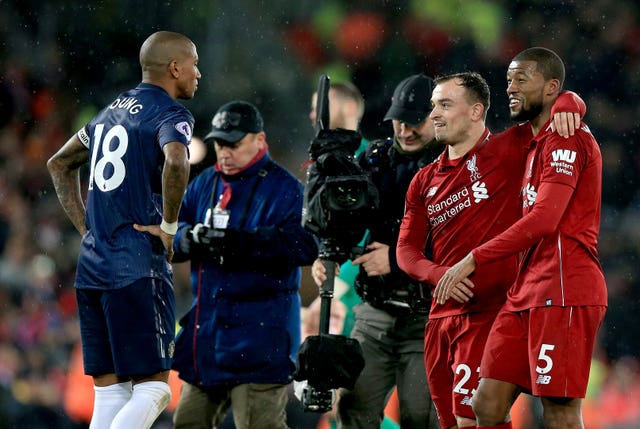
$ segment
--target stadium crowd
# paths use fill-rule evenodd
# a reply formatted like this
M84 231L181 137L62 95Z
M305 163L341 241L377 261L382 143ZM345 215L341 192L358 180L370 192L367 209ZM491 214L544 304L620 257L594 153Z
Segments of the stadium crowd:
M305 113L309 94L319 73L328 69L353 81L363 92L367 105L362 131L366 137L378 137L384 108L397 77L420 71L430 74L476 69L488 79L493 94L488 126L500 130L509 124L504 93L504 69L512 54L527 46L549 46L566 59L568 88L578 92L587 104L586 121L601 144L603 159L603 210L599 249L609 291L609 306L596 350L584 415L587 429L631 428L640 426L640 212L640 149L636 144L640 106L634 96L640 93L640 12L634 3L606 0L566 2L506 1L464 2L462 14L433 0L430 7L418 8L419 1L405 2L390 15L378 4L360 9L353 7L337 15L333 41L327 42L320 23L332 10L309 7L309 13L289 9L290 16L273 19L270 36L287 47L287 63L294 64L299 74L282 77L301 81L294 83L272 82L281 89L251 89L268 123L286 122L273 132L273 156L297 173L311 133ZM4 48L0 60L3 66L0 83L0 428L84 428L86 423L72 418L64 407L70 357L80 338L73 285L79 236L61 210L44 163L84 121L93 109L124 86L136 83L138 69L90 78L95 86L83 92L97 98L93 104L63 79L52 78L56 73L64 76L73 56L79 67L78 52L38 52L41 62L20 61L25 57L10 52L25 43L35 45L53 30L37 19L30 19L25 6L11 5L3 18L0 33ZM207 98L206 91L190 103L202 131L208 127L209 113L219 106L223 98ZM178 308L181 312L190 298L184 267L176 267ZM223 68L202 78L203 82L215 78L211 91L226 83ZM537 428L536 409L529 410L529 428ZM192 26L184 32L198 39L199 28ZM282 111L303 113L286 117L273 106L280 103ZM260 21L257 13L247 13L244 19ZM264 86L269 82L263 72L257 81ZM74 111L61 111L63 105L77 105ZM24 23L13 31L10 20ZM56 38L45 47L56 49ZM303 86L307 92L289 91ZM241 71L249 75L257 72L249 69ZM103 33L90 38L104 39ZM205 62L207 49L200 53Z

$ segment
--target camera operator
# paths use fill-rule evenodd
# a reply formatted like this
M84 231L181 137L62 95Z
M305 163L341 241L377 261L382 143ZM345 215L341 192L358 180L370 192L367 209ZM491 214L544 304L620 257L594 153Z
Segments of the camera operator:
M194 298L191 310L180 320L181 329L176 340L174 368L185 382L174 417L175 427L217 427L231 407L236 429L286 428L287 385L291 382L300 341L301 307L299 293L301 266L311 264L319 252L314 237L300 226L304 187L301 182L270 158L261 115L255 106L243 101L233 101L222 106L213 117L211 131L204 140L213 139L217 162L194 179L187 188L180 213L174 261L191 259L191 282Z
M399 226L403 216L405 195L410 182L416 172L434 159L442 151L434 139L434 124L429 118L433 80L420 73L404 79L395 89L385 120L393 120L394 138L370 142L366 151L359 155L358 162L370 175L378 191L380 199L379 210L363 220L369 231L369 242L363 254L352 261L361 268L356 280L356 289L364 302L354 307L355 325L350 335L360 342L365 360L365 366L353 390L342 389L339 396L338 415L340 428L380 428L385 405L395 385L398 389L402 428L437 428L438 422L428 390L424 362L424 330L430 304L429 288L414 281L399 269L395 258ZM326 278L326 271L320 259L313 263L312 272L315 282L320 286Z

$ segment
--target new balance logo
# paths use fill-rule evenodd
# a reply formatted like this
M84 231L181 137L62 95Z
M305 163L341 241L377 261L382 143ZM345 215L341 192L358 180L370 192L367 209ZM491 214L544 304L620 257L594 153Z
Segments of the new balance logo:
M438 188L439 187L436 186L429 188L426 196L429 197L435 195L436 192Z
M488 191L484 182L476 182L472 185L473 195L475 199L473 202L478 203L482 200L488 199L489 198Z
M537 377L536 384L541 384L546 385L550 384L551 379L552 377L548 375L540 375Z
M574 151L563 149L558 149L552 152L553 161L555 162L562 161L570 163L574 162L576 158L576 152Z

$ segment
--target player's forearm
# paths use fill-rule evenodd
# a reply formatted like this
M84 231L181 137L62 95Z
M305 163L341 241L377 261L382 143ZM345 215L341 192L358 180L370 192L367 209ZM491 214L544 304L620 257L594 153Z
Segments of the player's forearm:
M163 219L168 222L173 222L177 220L179 211L188 182L189 172L190 168L186 153L186 148L179 143L175 143L176 146L167 149L163 170L162 181L163 209ZM174 145L173 142L168 145Z
M89 151L82 144L77 135L73 135L47 162L47 166L58 197L65 212L77 230L82 236L86 232L85 215L85 208L81 193L79 172L81 167L87 163L89 156Z
M553 233L558 229L559 225L573 192L572 188L563 184L549 183L543 183L537 195L535 204L531 211L505 231L479 247L473 250L474 259L478 265L496 261L531 248L543 238Z
M398 266L413 279L425 283L435 285L439 279L443 275L447 268L435 263L427 258L416 248L407 247L398 247L397 256Z
M407 193L405 205L405 214L403 218L395 251L398 267L415 280L435 285L444 270L440 270L441 266L426 258L424 253L430 231L428 214L425 209L422 200L422 189L427 189L427 185L420 182L417 176L412 182Z
M69 169L53 157L47 165L59 200L66 214L77 230L82 235L86 232L85 215L85 207L82 198L80 187L79 169Z
M418 281L431 284L436 284L438 280L447 269L426 258L422 250L420 250L425 248L427 232L419 229L416 230L409 228L401 231L396 250L396 257L399 268L412 278Z

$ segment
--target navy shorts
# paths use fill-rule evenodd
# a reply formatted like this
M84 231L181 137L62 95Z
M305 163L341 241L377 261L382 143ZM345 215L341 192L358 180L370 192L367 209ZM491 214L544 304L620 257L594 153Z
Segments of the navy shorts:
M136 376L146 376L170 369L173 359L175 331L175 300L173 286L165 281L153 278L143 278L126 287L108 290L76 289L80 322L85 374L95 376L114 373L119 377Z

